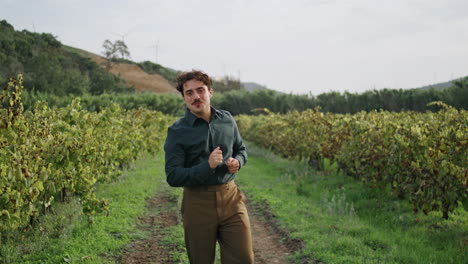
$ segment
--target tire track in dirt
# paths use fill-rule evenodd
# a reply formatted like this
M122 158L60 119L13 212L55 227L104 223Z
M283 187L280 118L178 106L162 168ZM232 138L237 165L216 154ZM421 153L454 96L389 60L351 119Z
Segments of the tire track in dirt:
M289 263L287 257L291 254L290 250L285 245L280 242L282 238L281 238L277 232L276 234L272 228L267 226L265 218L261 213L252 209L252 206L248 206L248 208L250 219L253 243L255 259L255 263L265 264L270 263L280 263L278 264Z
M176 248L168 248L168 246L160 243L161 239L166 235L165 229L169 227L177 224L177 213L172 209L176 201L174 197L170 197L167 193L162 192L148 200L147 208L149 213L139 218L139 229L150 233L150 235L147 239L137 240L126 246L123 250L123 254L119 262L123 264L168 264L173 263L170 253Z
M271 211L269 207L266 203L261 204L247 201L247 205L251 223L253 244L254 244L255 263L260 264L278 263L283 264L294 263L288 258L293 254L304 247L303 241L296 239L289 238L289 232L278 225L276 216ZM303 258L297 263L306 264L310 263L317 264L324 264L308 258Z

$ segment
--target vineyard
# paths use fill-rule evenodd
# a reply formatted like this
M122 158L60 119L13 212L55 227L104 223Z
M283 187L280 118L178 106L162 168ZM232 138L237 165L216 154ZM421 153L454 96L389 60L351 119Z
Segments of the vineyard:
M112 205L94 192L100 183L114 182L128 166L145 153L155 154L160 151L167 127L174 119L156 111L113 104L114 98L106 95L104 104L97 106L99 100L75 99L65 106L53 107L44 102L37 102L24 111L22 95L23 81L21 75L11 80L0 95L0 242L6 242L23 230L34 229L41 220L42 216L52 215L59 202L68 201L73 197L79 197L80 208L89 222L108 214ZM423 113L375 111L346 114L324 113L317 109L281 114L272 113L265 109L256 111L264 115L251 116L241 115L236 117L241 133L245 139L267 148L285 157L302 161L318 170L323 170L331 164L357 180L373 188L380 188L402 199L410 200L414 210L426 213L433 211L439 212L446 221L436 216L441 222L459 221L456 214L451 214L458 207L468 207L468 113L437 102L431 107L440 107L440 111ZM452 244L450 250L466 249L467 241L463 220L451 229L440 224L434 224L427 220L431 233L456 234L444 242L455 240L455 248ZM245 189L257 187L268 191L270 187L260 186L259 182L246 182L257 178L243 175L262 175L271 176L271 171L256 171L271 167L272 160L261 164L252 154L251 161L239 178L239 182L245 182ZM309 229L333 232L338 230L346 235L348 226L344 224L338 228L335 220L326 221L326 226L307 220L309 216L298 213L297 221L307 221ZM360 246L365 253L369 236L384 250L375 252L376 257L380 254L397 259L388 252L396 248L388 239L368 235ZM265 178L260 181L266 183L278 182L281 190L293 183L278 171L276 178ZM290 204L295 202L294 193L289 192L279 199L281 204L288 204L284 210L289 213L293 208ZM315 233L310 241L303 238L306 245L326 258L330 257L318 247L312 248L320 240ZM259 196L262 205L276 210L274 201L265 202L264 197ZM464 256L451 253L449 263L458 263ZM368 227L350 226L351 233L364 229L363 234L368 234ZM301 224L293 220L288 228L292 230ZM163 161L156 166L164 178ZM252 189L251 196L260 195L258 190ZM333 242L325 247L334 252ZM64 259L59 255L51 254L53 259ZM398 224L403 223L405 218L400 215ZM417 218L410 223L419 223L422 219ZM299 197L308 201L314 197ZM361 259L349 256L357 262ZM323 204L332 204L331 199ZM329 198L323 196L322 202ZM299 254L310 254L305 251Z
M65 108L51 108L45 103L37 103L31 111L24 112L21 100L22 75L11 79L0 98L0 233L4 234L36 221L41 214L46 214L57 200L65 201L69 196L79 196L83 209L92 221L92 215L107 209L107 203L95 195L95 184L102 182L108 182L118 176L123 169L145 152L155 153L160 150L168 122L167 117L158 112L143 109L124 111L117 105L111 105L98 113L85 111L80 106L80 100L75 100Z
M397 113L384 111L361 112L353 115L343 114L322 113L318 109L281 115L270 113L266 115L254 116L241 115L236 118L243 137L286 157L302 160L319 169L323 169L325 161L337 164L339 169L358 180L372 187L387 189L399 198L406 198L412 203L414 211L422 210L425 214L431 211L440 211L445 219L449 219L449 213L462 204L468 206L468 112L447 106L439 102L434 102L443 109L437 112L416 113L412 112Z

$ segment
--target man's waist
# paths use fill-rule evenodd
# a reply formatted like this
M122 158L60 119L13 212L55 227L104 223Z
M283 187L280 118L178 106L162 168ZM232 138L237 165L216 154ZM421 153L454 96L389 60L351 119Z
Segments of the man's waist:
M214 192L224 190L228 190L231 188L237 187L233 179L228 182L223 184L208 185L198 186L184 187L184 189L188 191L199 192L206 192L204 191L210 192Z

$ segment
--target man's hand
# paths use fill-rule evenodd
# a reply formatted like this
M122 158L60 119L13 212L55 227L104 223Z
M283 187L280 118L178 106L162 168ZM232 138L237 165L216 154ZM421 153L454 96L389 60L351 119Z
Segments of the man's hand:
M223 157L222 152L219 146L218 145L211 153L208 160L210 168L214 169L215 168L223 162Z
M234 158L231 157L227 160L226 165L230 173L233 174L238 172L240 167L240 164L238 160Z

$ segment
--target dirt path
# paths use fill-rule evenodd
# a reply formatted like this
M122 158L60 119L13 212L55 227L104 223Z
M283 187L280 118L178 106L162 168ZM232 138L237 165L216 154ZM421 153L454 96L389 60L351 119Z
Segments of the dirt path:
M138 239L124 248L122 257L119 262L125 264L141 264L174 263L171 259L170 253L177 248L168 248L160 243L161 239L166 235L165 229L171 226L178 224L177 211L175 209L176 200L163 192L160 193L148 201L148 213L144 216L140 218L140 223L139 228L150 233L150 237L145 239ZM288 263L287 258L295 250L299 249L301 246L300 242L291 240L285 238L285 232L276 227L274 216L270 213L262 206L254 206L249 204L248 208L250 216L255 256L255 263L260 264Z
M282 239L286 241L288 239L283 239L281 235L285 235L278 231L271 218L270 220L267 214L258 208L249 204L248 208L251 224L253 244L254 245L255 263L267 264L268 263L289 263L286 258L291 255L292 250L288 248L287 244L281 243Z
M126 264L167 264L172 263L169 249L160 243L162 238L166 235L165 229L169 227L177 224L177 215L174 210L171 209L176 201L163 191L149 200L147 205L148 213L140 218L139 229L150 233L150 237L146 239L136 240L124 248L122 257L119 263Z

